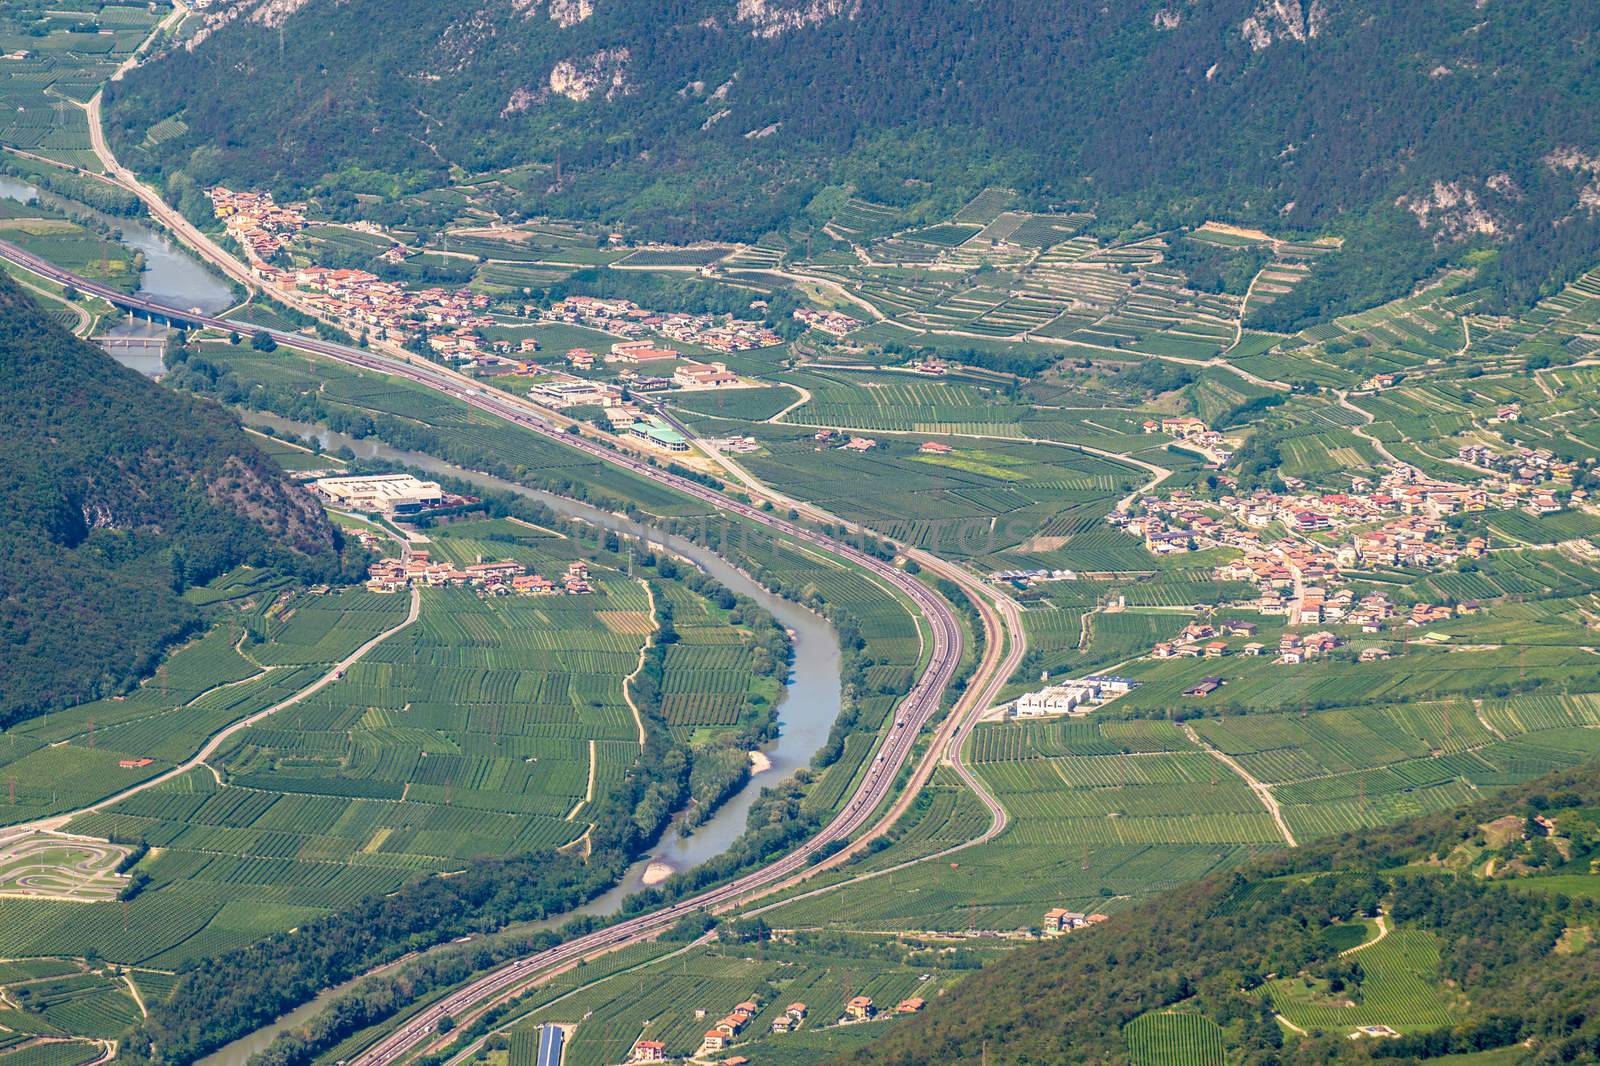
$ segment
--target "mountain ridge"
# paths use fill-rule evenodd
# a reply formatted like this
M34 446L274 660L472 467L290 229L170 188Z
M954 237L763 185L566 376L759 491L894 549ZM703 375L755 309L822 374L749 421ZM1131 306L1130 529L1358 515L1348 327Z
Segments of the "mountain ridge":
M944 214L987 184L1015 186L1033 205L1091 205L1113 227L1139 219L1161 227L1218 217L1305 233L1340 232L1369 259L1383 252L1404 260L1391 291L1475 247L1499 256L1499 287L1522 302L1600 256L1600 190L1588 161L1600 154L1584 105L1600 96L1594 61L1600 12L1514 0L1480 7L1464 0L1195 0L1114 6L999 1L979 7L936 0L682 0L665 6L622 0L551 4L482 0L467 11L405 0L242 1L213 9L195 44L171 48L108 89L111 134L128 163L160 173L178 194L224 180L328 197L358 208L357 194L391 199L471 173L509 173L498 204L509 218L543 214L604 218L652 239L755 238L767 231L819 225L806 212L824 189L845 185L870 198ZM182 118L185 132L152 143L151 128L165 119ZM387 28L379 39L349 30L369 23ZM394 222L394 204L367 205Z
M9 504L0 523L0 678L0 719L8 724L70 704L113 694L152 670L163 648L199 628L203 615L179 594L242 563L281 567L313 581L339 574L339 538L310 492L289 482L245 436L236 418L213 402L160 387L59 327L10 278L0 278L0 369L9 385L0 399L0 420L8 427L0 491Z

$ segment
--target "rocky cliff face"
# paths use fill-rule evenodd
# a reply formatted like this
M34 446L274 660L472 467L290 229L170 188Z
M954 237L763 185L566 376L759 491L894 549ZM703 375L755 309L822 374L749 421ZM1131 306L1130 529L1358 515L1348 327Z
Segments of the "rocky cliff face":
M862 0L737 0L734 21L749 25L754 36L765 38L777 37L788 32L839 18L854 18L861 12Z
M289 481L248 438L233 415L215 403L171 391L126 368L57 326L9 278L0 280L0 427L0 605L0 724L117 691L153 667L163 647L201 625L200 613L180 596L184 589L244 564L277 568L307 580L327 581L340 573L338 538L326 515L307 490Z

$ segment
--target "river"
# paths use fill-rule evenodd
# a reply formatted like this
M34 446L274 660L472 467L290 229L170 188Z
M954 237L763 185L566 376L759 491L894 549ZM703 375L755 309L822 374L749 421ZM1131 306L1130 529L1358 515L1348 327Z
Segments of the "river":
M701 545L607 511L449 464L429 455L398 450L373 440L355 440L316 426L292 422L266 413L247 413L245 421L301 436L317 436L328 449L349 446L357 456L397 462L467 481L487 489L515 493L537 501L566 516L578 518L661 547L694 563L733 591L754 600L790 631L795 657L778 710L780 736L761 752L770 764L688 836L669 831L651 855L631 867L620 884L580 909L586 914L615 914L625 897L643 889L645 870L653 861L680 872L721 854L744 831L749 809L763 787L781 781L806 764L821 747L841 710L841 651L835 631L822 617L774 594ZM60 211L87 215L120 232L124 243L145 255L138 293L180 309L196 308L213 314L235 304L233 290L164 236L137 221L109 215L0 174L0 197L26 202L32 199ZM342 988L334 988L282 1018L201 1060L201 1066L241 1066L249 1056L265 1047L279 1031L306 1021ZM161 371L159 357L130 355L119 360L153 376ZM114 335L152 335L162 329L139 320L106 331Z
M750 807L764 787L782 780L807 763L822 746L841 708L841 649L834 629L820 616L768 591L708 548L593 506L452 465L429 455L399 450L374 440L357 440L319 427L260 412L244 412L245 423L301 437L315 437L329 450L348 446L358 457L402 463L442 476L458 478L488 490L515 493L540 502L555 511L645 541L693 562L734 592L754 600L790 631L795 657L778 710L780 736L763 750L772 767L752 776L750 782L689 836L669 832L650 856L635 863L617 886L579 909L584 913L604 915L616 913L625 897L644 888L644 871L654 861L680 872L721 854L744 829ZM279 1032L308 1020L345 986L332 989L273 1023L232 1043L200 1061L199 1066L242 1066L249 1056L265 1047Z
M0 173L0 197L26 203L35 199L42 205L64 213L90 217L121 235L121 243L144 256L137 294L181 310L195 308L214 315L237 303L232 288L159 232L136 220L111 215L36 187L20 179ZM162 373L161 355L153 351L113 354L122 363L153 377ZM104 331L111 336L161 336L166 328L143 320L128 320Z

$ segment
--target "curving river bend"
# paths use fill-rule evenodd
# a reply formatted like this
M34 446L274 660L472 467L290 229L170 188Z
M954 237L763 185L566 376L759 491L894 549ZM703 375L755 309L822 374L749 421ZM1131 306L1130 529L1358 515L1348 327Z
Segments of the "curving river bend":
M721 854L744 830L749 809L763 787L780 781L807 763L823 744L841 709L841 648L833 627L818 615L771 592L703 546L608 511L454 465L425 454L399 450L374 440L357 440L314 425L296 422L263 412L243 412L245 423L303 437L316 437L328 450L348 446L358 457L396 462L465 481L493 491L510 492L538 501L565 516L577 518L663 548L696 564L731 590L755 601L790 631L795 657L778 709L780 736L763 749L772 767L757 774L688 837L669 832L650 855L634 864L617 886L579 909L583 912L602 915L617 912L626 896L642 890L645 867L652 861L663 862L680 872ZM263 1049L279 1032L305 1022L352 982L322 992L316 999L199 1061L199 1066L242 1066L251 1055Z

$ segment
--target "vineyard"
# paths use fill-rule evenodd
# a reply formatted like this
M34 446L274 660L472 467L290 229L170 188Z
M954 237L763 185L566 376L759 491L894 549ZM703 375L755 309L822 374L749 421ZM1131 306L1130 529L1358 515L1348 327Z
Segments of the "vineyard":
M73 908L29 899L8 904L0 936L5 954L80 953L92 944L107 960L167 967L222 951L463 861L567 843L585 830L572 819L593 781L610 788L637 755L637 728L621 690L650 628L620 622L649 614L642 585L596 564L593 596L482 598L472 590L426 590L418 622L394 634L316 694L232 736L204 767L72 821L72 832L143 839L160 850L139 867L151 881L125 908ZM403 618L407 597L350 591L288 597L255 617L248 637L224 625L180 652L133 698L80 708L33 723L35 750L12 762L19 773L48 758L57 807L102 795L119 751L160 752L174 762L192 752L207 733L291 695L326 673L328 664ZM511 557L544 572L559 573L577 553L574 542L519 526L517 540L490 523L464 523L433 539L437 555L457 561ZM18 791L18 807L43 786L35 780Z
M947 441L955 450L943 455L922 454L920 439L879 439L876 447L863 453L818 446L810 432L781 432L775 427L759 427L765 451L742 459L752 473L788 493L814 501L892 536L945 555L973 559L978 566L1041 565L1035 555L1054 557L1098 525L1115 500L1137 482L1130 468L1067 448L1021 443L984 442L980 447L953 437ZM1137 542L1118 533L1118 547L1128 547L1149 562ZM937 386L889 386L903 390Z
M1210 1019L1198 1014L1186 1014L1173 1010L1139 1016L1124 1028L1129 1052L1137 1066L1224 1066L1223 1031Z
M1447 992L1440 986L1438 972L1439 950L1431 934L1418 930L1396 929L1382 941L1363 949L1358 957L1365 973L1357 1000L1344 993L1329 993L1320 979L1305 977L1284 978L1268 982L1263 988L1271 995L1275 1008L1290 1022L1304 1028L1346 1032L1357 1027L1385 1025L1400 1032L1425 1031L1449 1026L1458 1019Z

